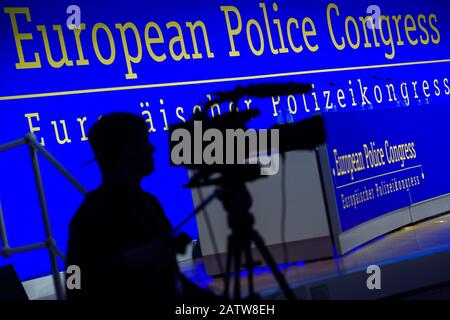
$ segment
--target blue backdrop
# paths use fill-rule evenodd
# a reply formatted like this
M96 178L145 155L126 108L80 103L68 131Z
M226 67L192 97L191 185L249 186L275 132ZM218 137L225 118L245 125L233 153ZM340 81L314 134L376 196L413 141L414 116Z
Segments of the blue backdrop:
M93 156L83 135L102 113L123 110L142 114L154 128L150 138L156 146L156 172L144 182L144 187L159 198L172 222L176 224L194 208L190 191L182 188L188 177L185 169L169 167L166 124L187 119L197 105L201 105L210 93L256 82L295 81L314 83L314 94L252 101L251 108L260 108L262 116L252 124L256 127L266 127L278 121L280 112L291 112L295 122L318 112L343 113L328 125L330 156L334 147L343 152L353 152L370 138L382 146L387 136L392 143L416 141L418 157L407 165L423 165L427 182L414 189L413 202L448 193L445 173L447 149L439 148L439 162L426 139L429 135L443 140L445 132L432 124L434 108L450 101L448 87L450 48L449 6L447 1L378 1L381 14L391 17L389 22L381 21L383 36L376 28L377 42L373 37L372 29L364 28L358 17L366 17L370 1L320 1L285 0L275 2L241 1L171 1L166 3L143 1L46 1L9 1L0 3L0 144L19 138L34 128L39 139L43 138L47 149L89 190L98 186L100 179L97 165L80 166ZM28 152L25 147L0 154L0 196L12 247L41 241L44 235ZM68 224L83 197L43 160L42 169L52 226L59 246L65 249ZM341 223L344 230L394 209L407 205L411 200L404 191L348 210L340 207ZM13 262L23 280L49 274L48 256L43 250L0 260L0 265ZM81 20L86 26L79 39L87 65L79 65L80 53L74 33L66 27L67 6L77 4L81 10ZM55 68L49 64L41 25L45 27L53 60L61 60L62 53L57 30L52 29L60 24L68 58L73 64ZM203 58L195 59L193 42L186 22L204 22L212 55L208 56L201 29L197 29L198 49ZM124 34L130 56L137 56L141 47L142 57L128 67L122 37L115 24L133 23L140 38L140 47L131 28ZM165 25L175 20L180 26L189 59L174 60L170 52L171 42L176 53L182 52L182 44L176 38L178 31ZM231 46L226 17L228 11L231 30L238 27L237 10L242 21L242 32L232 38L240 56L230 56ZM16 69L19 58L18 42L22 47L25 62L35 61L35 52L40 56L41 68ZM151 28L148 37L155 41L150 45L156 56L166 55L165 61L157 62L148 53L146 26L150 20L160 26L161 38L156 28ZM353 114L374 109L406 109L407 114L358 116ZM107 59L112 49L105 28L109 28L116 52L114 61L109 66L99 62L97 50ZM389 166L355 174L357 180L399 168ZM327 19L327 7L330 13L332 30L338 45L345 41L345 48L340 49L333 43ZM398 100L389 101L387 87L391 83L395 88ZM198 232L193 222L185 228L194 238ZM353 182L344 176L336 180L336 187ZM93 42L92 29L102 23L97 40ZM17 33L23 36L21 41L14 38L14 18L17 25ZM382 100L377 103L374 91L378 85ZM268 30L260 3L267 9ZM408 96L401 91L402 82L407 82ZM221 113L230 109L228 104L219 105ZM125 78L131 68L137 79ZM423 80L428 80L430 89L423 90ZM281 27L282 41L279 35L277 20ZM261 46L260 33L265 49L258 52ZM429 110L425 115L414 111ZM273 42L271 49L268 28ZM364 29L368 34L365 46ZM23 8L13 13L13 7Z

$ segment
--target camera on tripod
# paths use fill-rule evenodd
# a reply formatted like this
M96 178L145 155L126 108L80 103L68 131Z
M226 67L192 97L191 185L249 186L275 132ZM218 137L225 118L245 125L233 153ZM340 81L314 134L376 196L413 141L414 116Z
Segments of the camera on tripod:
M208 109L215 104L230 101L237 105L239 99L246 96L263 98L276 96L307 93L311 91L311 85L291 82L286 84L265 84L244 86L238 86L235 90L215 93L215 99L207 102L201 112L194 113L189 122L177 124L170 127L170 157L172 165L185 167L195 172L190 186L200 186L208 184L217 184L236 181L249 181L269 175L278 173L271 158L292 150L311 150L325 142L325 132L322 118L317 116L292 124L276 125L269 129L256 130L248 127L246 123L260 115L258 110L233 111L217 117L208 117Z
M170 126L170 149L172 165L184 166L192 171L190 182L184 187L197 188L213 184L218 188L177 227L176 231L217 197L228 214L228 222L231 232L228 241L224 296L229 299L230 281L233 267L234 276L234 300L240 300L241 296L239 272L244 265L248 273L248 289L250 299L256 298L253 283L253 269L255 265L252 255L252 246L255 245L272 272L287 299L295 299L295 296L259 234L254 228L254 219L250 211L252 200L245 183L264 177L264 165L272 163L261 161L294 150L312 150L325 142L325 132L322 118L317 116L293 124L277 125L269 129L257 132L247 126L249 121L259 115L259 110L233 111L214 118L208 117L208 109L215 104L228 101L232 101L236 107L238 100L246 96L263 98L277 96L297 94L305 94L311 91L311 85L291 82L286 84L268 84L241 86L232 91L216 93L214 99L206 103L202 111L194 114L189 122ZM245 265L241 262L245 257Z

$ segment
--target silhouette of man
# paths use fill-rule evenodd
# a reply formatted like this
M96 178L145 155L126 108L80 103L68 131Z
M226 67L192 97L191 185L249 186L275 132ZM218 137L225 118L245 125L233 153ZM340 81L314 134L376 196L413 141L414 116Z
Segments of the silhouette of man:
M153 156L155 149L148 140L148 126L141 116L125 113L114 113L102 117L89 131L89 141L101 170L103 182L99 188L89 193L86 197L70 223L67 261L67 265L78 265L81 270L81 290L68 290L68 299L139 299L143 298L156 299L184 299L183 292L203 292L179 274L175 253L182 252L189 239L185 234L174 239L170 236L172 227L157 199L149 193L142 191L141 180L152 173L154 169Z

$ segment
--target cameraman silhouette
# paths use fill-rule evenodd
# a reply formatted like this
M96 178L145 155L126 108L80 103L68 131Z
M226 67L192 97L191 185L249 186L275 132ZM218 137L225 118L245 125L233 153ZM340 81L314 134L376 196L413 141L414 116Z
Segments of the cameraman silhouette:
M67 295L68 299L106 299L207 300L213 296L195 285L181 275L174 254L183 252L190 238L184 233L176 237L171 236L172 227L159 202L154 196L142 190L140 181L154 171L153 155L155 148L150 144L147 123L140 116L127 113L113 113L102 117L89 131L89 141L101 171L103 181L100 187L88 194L70 223L67 261L67 265L78 265L81 270L81 290L68 290Z

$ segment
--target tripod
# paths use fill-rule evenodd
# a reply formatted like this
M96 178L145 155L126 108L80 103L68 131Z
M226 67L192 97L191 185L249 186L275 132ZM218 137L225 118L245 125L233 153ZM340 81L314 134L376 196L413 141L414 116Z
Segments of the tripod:
M220 200L228 214L228 221L231 232L228 241L225 280L225 287L224 296L229 299L231 272L232 263L234 267L235 279L234 293L233 297L236 301L241 299L241 290L239 274L243 265L248 273L248 278L249 298L252 299L258 298L254 291L253 272L255 265L252 255L252 244L254 244L271 270L283 293L287 299L292 300L296 299L295 295L281 272L278 268L275 261L266 246L260 234L253 228L254 222L253 215L249 212L252 202L251 196L244 182L234 182L228 183L224 183L201 203L198 207L177 226L173 232L177 233L188 221L194 217L210 203L216 198ZM245 264L242 264L242 256L245 256Z
M220 193L218 197L222 202L225 209L228 213L228 221L231 233L228 239L228 247L226 264L225 285L225 297L229 298L230 288L231 269L233 264L234 270L234 300L241 300L241 287L239 274L243 265L248 272L248 283L249 299L253 299L257 298L254 289L254 275L253 270L255 266L255 262L252 256L252 244L254 244L270 269L286 298L290 300L295 300L296 298L283 275L277 266L275 261L266 246L261 236L254 228L254 220L253 215L249 212L252 202L250 194L244 182L227 185L223 185ZM245 264L242 264L242 257L245 256Z

